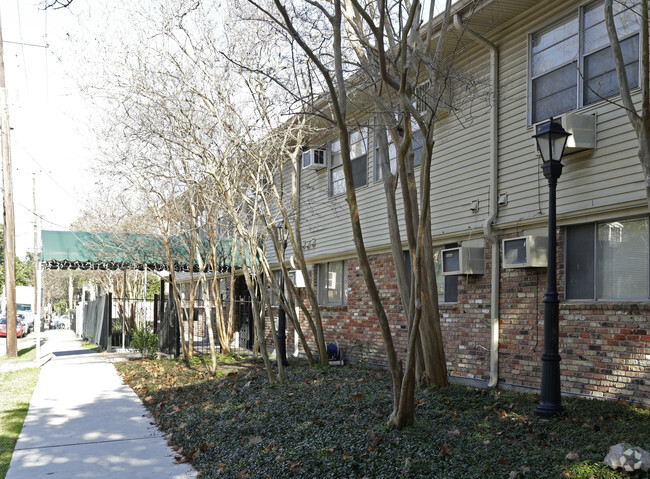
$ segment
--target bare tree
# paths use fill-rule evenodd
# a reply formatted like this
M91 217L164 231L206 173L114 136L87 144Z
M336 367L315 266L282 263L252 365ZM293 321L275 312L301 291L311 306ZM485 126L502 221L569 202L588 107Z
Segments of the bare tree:
M649 38L648 15L648 4L646 0L605 0L605 21L615 64L622 105L633 128L637 138L639 147L638 154L643 173L646 197L650 209L650 61L648 57L650 43ZM622 11L633 12L640 26L641 59L640 66L641 106L639 110L635 105L630 90L630 84L623 55L615 21L615 15ZM613 7L615 2L617 8Z
M434 24L435 11L433 1L429 11L421 15L422 6L419 1L371 2L348 1L308 2L290 6L279 0L268 2L248 0L254 6L283 31L283 35L301 50L311 69L309 85L323 85L325 98L306 95L300 98L303 113L310 112L315 117L329 119L338 132L345 182L345 189L356 250L365 281L382 333L393 381L393 410L388 423L401 429L414 421L414 393L416 381L443 386L447 384L446 364L439 319L431 228L431 163L433 151L435 122L446 101L452 81L457 39L451 38L449 32L451 1L445 2L440 19ZM366 251L353 178L350 154L350 132L353 127L374 114L376 119L381 170L386 192L390 238L402 303L408 326L408 351L405 365L399 360L393 341L389 319L382 303ZM422 136L421 175L418 185L414 171L415 132ZM409 276L402 245L405 232L412 272ZM404 200L404 210L397 209L396 194L398 187ZM389 155L392 143L395 151L395 166L391 168ZM399 229L401 219L405 225L405 231ZM428 88L419 87L426 81Z

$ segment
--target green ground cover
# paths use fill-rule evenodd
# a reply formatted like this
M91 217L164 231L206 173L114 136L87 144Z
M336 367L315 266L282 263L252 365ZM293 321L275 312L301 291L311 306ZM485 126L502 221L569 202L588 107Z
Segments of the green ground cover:
M10 463L13 451L29 407L29 403L40 372L39 368L32 368L6 372L0 372L0 479L4 479Z
M17 358L10 358L6 356L0 356L0 366L1 367L7 364L18 363L33 361L36 359L36 350L35 346L32 341L27 339L23 340L19 340L18 343ZM26 347L22 346L29 345Z
M206 478L316 477L321 478L433 478L517 477L544 478L621 478L630 476L613 471L602 463L611 445L624 442L650 450L650 411L620 402L567 398L563 417L543 421L533 414L540 398L534 395L454 386L440 390L426 389L417 392L416 425L401 431L387 428L385 424L391 407L391 384L387 372L352 367L338 368L311 368L306 363L294 360L287 371L287 385L270 387L260 364L250 361L225 363L219 376L210 375L199 362L188 365L181 361L155 360L115 364L123 377L141 397L177 452L176 461L191 463Z

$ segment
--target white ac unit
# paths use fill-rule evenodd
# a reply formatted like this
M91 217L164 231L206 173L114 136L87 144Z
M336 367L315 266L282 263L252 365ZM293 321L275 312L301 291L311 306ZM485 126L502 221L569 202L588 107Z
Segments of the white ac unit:
M548 238L545 236L535 236L529 235L514 238L504 239L502 243L503 249L503 268L547 267L547 258Z
M326 165L326 151L323 149L308 149L303 152L302 157L302 165L303 169L323 169Z
M554 121L559 122L566 131L572 135L568 137L565 149L565 155L582 151L596 148L596 114L582 114L570 112L554 118ZM535 131L538 132L540 128L546 121L535 124Z
M301 270L293 270L289 271L289 276L291 280L292 284L298 288L304 288L305 284L304 277Z
M485 274L484 247L472 246L459 246L461 247L450 248L442 250L442 275L475 274Z

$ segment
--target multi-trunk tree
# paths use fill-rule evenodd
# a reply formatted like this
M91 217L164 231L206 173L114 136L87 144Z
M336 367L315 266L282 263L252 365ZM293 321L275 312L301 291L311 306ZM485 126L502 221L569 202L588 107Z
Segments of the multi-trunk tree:
M437 9L434 1L424 14L419 1L392 1L362 2L353 0L313 1L290 4L279 0L265 2L250 0L251 4L281 30L278 41L289 39L290 46L302 51L301 58L309 79L308 86L321 86L301 98L301 113L328 119L337 132L345 180L345 190L356 251L374 311L381 329L393 381L393 409L388 423L401 429L414 421L414 392L417 381L442 386L447 384L446 364L440 327L431 225L431 168L436 120L453 86L453 71L457 38L448 38L451 19L451 0ZM393 340L390 323L368 258L353 177L350 137L354 127L364 123L375 125L382 178L385 186L390 239L405 318L408 326L408 347L405 365L399 358ZM414 170L414 152L417 148L421 165L419 179ZM398 207L397 195L403 199L403 207ZM403 254L405 243L409 255Z

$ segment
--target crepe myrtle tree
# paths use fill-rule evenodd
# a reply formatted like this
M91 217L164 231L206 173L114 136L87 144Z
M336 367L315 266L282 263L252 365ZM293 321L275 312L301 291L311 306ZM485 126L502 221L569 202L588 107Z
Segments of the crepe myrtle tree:
M605 22L614 60L620 94L620 101L629 121L633 128L638 141L638 156L642 169L646 197L650 209L650 60L648 56L649 48L648 4L646 0L605 0L604 8ZM638 23L640 27L640 49L642 53L640 63L640 80L641 100L640 109L635 104L630 90L630 79L627 73L615 20L616 15L620 13L627 15L632 14L633 22Z
M365 282L382 334L393 383L393 410L388 420L389 425L401 428L413 423L415 409L414 392L417 381L444 387L448 382L438 308L430 216L431 162L434 144L433 135L436 118L452 76L455 53L442 52L447 40L452 1L445 2L442 9L443 19L434 35L432 20L437 12L433 5L423 16L420 1L366 2L336 0L329 2L312 1L289 5L281 0L265 1L248 1L280 30L278 41L289 40L294 59L300 50L309 75L308 86L321 85L324 91L322 95L303 95L301 104L302 112L308 111L314 117L329 120L338 133L345 181L345 190L355 247ZM353 178L350 151L350 133L369 112L377 114L381 128L377 128L381 169L385 186L390 237L402 302L408 326L408 350L405 364L398 358L388 317L368 259ZM413 171L414 132L417 128L423 136L421 178L418 186ZM412 276L408 275L402 248L403 240L398 222L404 220ZM416 85L427 78L432 86L423 98L415 98ZM396 168L392 170L388 160L389 141L396 146ZM404 209L398 209L395 199L398 186L404 199ZM416 99L427 103L426 112L415 108Z

